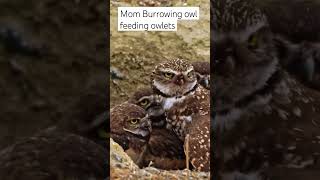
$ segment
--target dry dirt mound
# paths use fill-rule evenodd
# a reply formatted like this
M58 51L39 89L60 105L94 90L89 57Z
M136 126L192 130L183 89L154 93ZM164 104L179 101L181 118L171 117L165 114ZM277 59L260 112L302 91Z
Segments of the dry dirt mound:
M132 179L136 180L145 179L159 180L164 179L168 180L183 179L193 180L200 179L210 179L210 173L200 172L195 172L186 170L168 171L160 170L152 167L148 167L143 169L140 169L123 150L121 146L116 143L111 139L110 142L110 161L111 175L111 179L125 179L123 180Z

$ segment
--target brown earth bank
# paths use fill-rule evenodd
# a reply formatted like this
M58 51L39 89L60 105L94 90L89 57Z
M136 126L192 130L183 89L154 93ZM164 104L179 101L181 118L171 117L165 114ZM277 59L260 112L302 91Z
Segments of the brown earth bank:
M184 170L166 171L151 167L140 169L123 150L121 146L116 143L111 139L110 142L110 167L111 165L110 178L113 179L129 179L136 180L141 179L164 180L171 180L186 179L191 180L210 179L210 173L190 171L188 170Z

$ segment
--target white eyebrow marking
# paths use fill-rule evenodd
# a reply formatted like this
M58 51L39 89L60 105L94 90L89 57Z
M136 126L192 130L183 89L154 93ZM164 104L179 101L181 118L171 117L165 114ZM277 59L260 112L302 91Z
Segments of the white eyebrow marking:
M160 71L174 73L175 74L179 74L179 72L173 70L168 68L164 69L160 69Z
M152 98L152 95L148 96L144 96L142 97L137 101L141 101L146 99L149 100Z
M186 75L190 72L194 70L194 68L192 67L188 69L188 70L183 72L184 75Z
M179 74L181 72L173 70L169 68L160 68L160 71L166 72L170 72L175 74ZM192 65L190 68L183 72L184 73L188 73L193 70L194 70L194 68Z

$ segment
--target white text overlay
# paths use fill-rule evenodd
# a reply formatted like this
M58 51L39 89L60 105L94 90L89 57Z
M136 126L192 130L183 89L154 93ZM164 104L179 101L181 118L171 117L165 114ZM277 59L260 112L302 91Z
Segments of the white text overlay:
M118 31L177 31L177 20L199 20L199 7L118 7Z

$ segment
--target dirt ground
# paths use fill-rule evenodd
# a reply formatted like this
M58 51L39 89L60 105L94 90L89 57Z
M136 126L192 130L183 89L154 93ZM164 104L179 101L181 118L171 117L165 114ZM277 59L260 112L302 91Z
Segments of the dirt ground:
M151 180L149 179L156 180L178 180L182 179L195 180L199 180L210 179L210 173L206 172L202 172L192 171L186 169L182 170L174 170L168 171L159 169L152 167L148 167L141 169L139 168L123 150L121 146L120 146L111 139L110 144L110 166L112 167L110 170L110 179L125 180L129 179L132 180L138 180L142 179Z
M76 0L72 1L43 0L39 1L32 0L28 1L9 0L0 2L0 100L0 149L21 138L29 136L40 130L60 122L67 121L71 118L75 118L74 112L80 109L86 109L85 105L74 104L84 95L90 93L97 94L97 99L90 99L94 102L98 102L103 105L106 101L100 97L106 97L107 92L106 83L106 75L108 70L106 66L107 59L106 51L107 47L106 30L106 1L91 0L87 1Z

